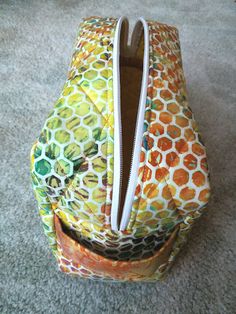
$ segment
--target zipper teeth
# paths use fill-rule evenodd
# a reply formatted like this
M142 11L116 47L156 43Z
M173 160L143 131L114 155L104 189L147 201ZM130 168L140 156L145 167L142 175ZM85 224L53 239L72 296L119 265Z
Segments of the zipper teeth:
M135 170L136 180L138 175L138 169L133 169L134 159L139 157L140 149L137 156L134 154L137 149L138 142L138 135L140 136L140 141L142 144L142 135L138 134L138 131L140 122L139 115L142 114L142 123L145 114L146 94L148 82L149 62L149 48L148 44L149 40L149 31L147 22L142 18L138 19L143 23L144 36L144 53L143 72L141 90L138 110L134 136L134 144L132 150L131 164L130 167L128 182L123 209L122 213L121 222L119 228L121 231L125 230L129 222L130 217L132 208L132 205L129 206L127 211L127 207L126 203L132 198L131 202L133 202L136 185L134 188L133 186L132 194L128 196L128 193L132 187L131 184L135 185L137 181L131 182L131 176ZM141 149L141 147L138 148Z
M120 129L119 127L120 143L120 182L119 199L118 205L117 218L117 230L119 230L119 220L118 222L119 216L119 211L121 195L122 188L123 176L123 145L122 136L123 132L122 127L121 108L121 105L119 101L118 111L119 115L119 123ZM119 71L119 81L120 79L120 69ZM119 61L119 65L120 67L120 63ZM118 85L120 86L120 84ZM120 87L119 88L120 91Z

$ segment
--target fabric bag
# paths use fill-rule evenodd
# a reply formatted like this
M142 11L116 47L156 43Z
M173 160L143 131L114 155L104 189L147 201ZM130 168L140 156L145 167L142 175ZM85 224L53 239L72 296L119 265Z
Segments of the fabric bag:
M31 174L34 191L43 224L44 231L61 270L66 273L77 275L83 278L125 281L154 281L162 278L172 264L192 226L205 210L210 194L208 171L205 148L201 140L193 114L187 102L185 82L182 64L178 32L175 27L142 18L138 19L128 46L128 21L125 17L115 18L89 17L81 23L67 79L60 96L51 110L40 134L31 150Z

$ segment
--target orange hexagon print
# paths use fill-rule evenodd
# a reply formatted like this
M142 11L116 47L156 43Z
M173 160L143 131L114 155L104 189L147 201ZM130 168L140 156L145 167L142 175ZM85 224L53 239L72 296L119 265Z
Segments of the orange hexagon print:
M194 212L204 207L208 201L210 195L209 190L208 170L206 160L206 152L198 131L197 125L187 101L184 75L182 65L178 33L176 28L149 20L149 52L150 56L149 71L149 82L148 86L142 150L141 149L138 183L132 209L128 230L135 228L152 229L159 225L159 229L167 230L190 216L194 216ZM154 183L157 188L155 193L150 193L147 187ZM145 217L143 213L142 202L145 202ZM166 218L160 220L160 216Z

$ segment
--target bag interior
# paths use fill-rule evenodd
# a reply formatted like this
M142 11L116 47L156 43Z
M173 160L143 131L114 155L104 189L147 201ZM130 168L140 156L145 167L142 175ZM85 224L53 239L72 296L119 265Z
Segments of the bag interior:
M132 153L133 149L137 115L139 105L139 101L142 82L144 49L144 31L142 22L138 22L135 27L131 41L131 45L125 47L124 41L126 40L125 34L127 25L123 23L121 31L120 72L120 85L121 107L122 140L122 159L123 165L121 189L121 193L119 217L119 222L121 218L129 177L131 167Z

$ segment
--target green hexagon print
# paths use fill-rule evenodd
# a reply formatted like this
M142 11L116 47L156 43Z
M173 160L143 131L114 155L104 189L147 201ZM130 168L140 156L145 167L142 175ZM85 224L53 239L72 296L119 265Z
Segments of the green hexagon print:
M34 189L45 230L55 254L56 250L55 231L52 219L55 212L65 223L82 221L79 227L85 235L110 224L110 214L113 172L113 99L112 54L114 34L117 19L97 19L93 18L84 21L81 25L78 40L75 48L67 81L59 98L50 113L38 138L31 151L31 172ZM97 27L105 35L96 37Z

